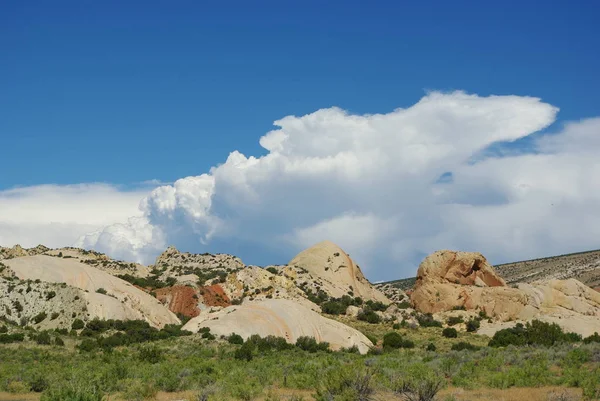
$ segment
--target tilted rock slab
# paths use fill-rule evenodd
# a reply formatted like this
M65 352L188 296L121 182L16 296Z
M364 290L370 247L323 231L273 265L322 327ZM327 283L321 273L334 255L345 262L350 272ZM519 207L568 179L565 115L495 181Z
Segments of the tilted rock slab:
M281 299L266 299L245 302L241 305L228 307L213 313L203 313L189 321L182 329L197 332L203 327L209 327L212 334L228 336L233 333L237 333L245 339L255 334L265 337L271 335L285 338L290 343L295 343L298 338L304 336L314 337L318 342L328 342L332 350L339 350L340 348L356 346L362 354L366 353L373 345L366 336L354 329L339 322L326 318L304 306L291 300Z
M167 324L180 324L179 319L155 298L127 282L105 272L73 259L66 259L43 255L36 255L4 260L3 263L9 267L20 280L39 280L52 283L65 283L70 286L84 290L83 294L87 303L87 313L89 318L128 320L140 319L146 321L154 327L160 328ZM106 295L95 292L101 288L107 291Z

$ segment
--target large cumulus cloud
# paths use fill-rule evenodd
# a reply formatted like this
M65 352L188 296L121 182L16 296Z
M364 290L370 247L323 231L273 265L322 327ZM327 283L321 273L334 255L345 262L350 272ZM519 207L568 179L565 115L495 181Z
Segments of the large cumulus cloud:
M158 187L140 203L141 216L103 229L81 238L77 244L109 252L114 256L150 262L169 243L190 250L243 250L252 262L266 263L274 255L290 258L297 251L325 238L335 241L355 257L373 280L411 275L422 255L443 247L482 251L496 262L596 247L600 232L600 216L594 209L600 199L600 163L595 156L599 150L600 120L594 119L566 124L560 132L537 139L532 152L519 152L494 158L481 156L493 143L514 141L546 128L555 121L558 109L536 98L513 96L482 97L461 92L446 93L432 92L411 107L384 114L354 115L337 108L322 109L305 116L288 116L274 123L278 128L260 138L260 143L269 153L259 158L233 151L224 163L199 176L183 178L171 185Z

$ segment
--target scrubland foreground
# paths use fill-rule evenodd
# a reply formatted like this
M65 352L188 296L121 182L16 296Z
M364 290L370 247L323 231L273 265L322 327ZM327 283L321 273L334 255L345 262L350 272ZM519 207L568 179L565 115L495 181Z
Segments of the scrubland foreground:
M600 395L600 336L593 336L584 340L561 332L558 326L540 322L500 332L491 339L471 333L453 333L439 327L406 328L396 325L355 322L354 326L378 344L363 356L355 348L334 352L312 338L301 338L294 346L277 337L262 338L255 336L244 341L239 335L216 339L209 331L193 334L173 328L159 331L135 326L135 321L124 328L138 343L116 346L104 339L119 338L119 333L108 336L111 331L97 322L79 333L39 332L2 326L4 343L10 335L14 342L0 346L0 399L59 401L142 400L317 400L351 401L396 399L401 400L564 400L597 399Z

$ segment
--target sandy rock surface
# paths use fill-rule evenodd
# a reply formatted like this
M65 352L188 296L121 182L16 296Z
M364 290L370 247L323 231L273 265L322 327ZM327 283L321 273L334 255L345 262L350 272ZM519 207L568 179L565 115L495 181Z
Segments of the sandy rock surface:
M144 319L154 327L162 327L166 324L179 324L179 319L155 298L141 290L122 280L105 272L73 259L67 259L44 255L36 255L16 258L3 261L15 274L21 280L39 280L51 283L62 283L83 290L87 301L87 308L91 316L108 319ZM106 294L97 293L97 289L104 289Z
M245 339L256 333L262 337L272 335L285 338L288 342L293 343L301 336L313 337L321 342L328 342L333 350L356 345L361 353L366 353L372 344L363 334L339 322L326 318L311 310L291 300L279 299L266 299L246 302L241 305L227 307L215 313L203 313L186 324L183 329L196 332L202 327L209 327L213 334L227 336L235 332Z
M415 288L411 295L411 302L418 311L425 313L434 313L447 312L460 307L472 311L483 311L493 319L493 323L482 325L481 332L488 334L505 327L502 322L540 320L558 323L564 330L574 332L587 336L600 331L600 294L574 279L526 283L519 284L516 288L507 287L503 280L494 271L481 254L475 253L448 251L439 251L425 258L419 267Z

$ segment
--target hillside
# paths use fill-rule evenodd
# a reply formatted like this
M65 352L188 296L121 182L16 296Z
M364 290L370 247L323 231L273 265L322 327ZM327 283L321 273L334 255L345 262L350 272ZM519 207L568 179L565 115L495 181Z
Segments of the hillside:
M505 280L507 284L528 283L538 280L560 279L561 280L572 278L576 279L588 286L596 289L600 289L600 250L594 250L535 259L496 265L492 267ZM414 287L416 277L412 277L375 284L375 287L385 292L385 287L394 287L403 290L408 290Z

